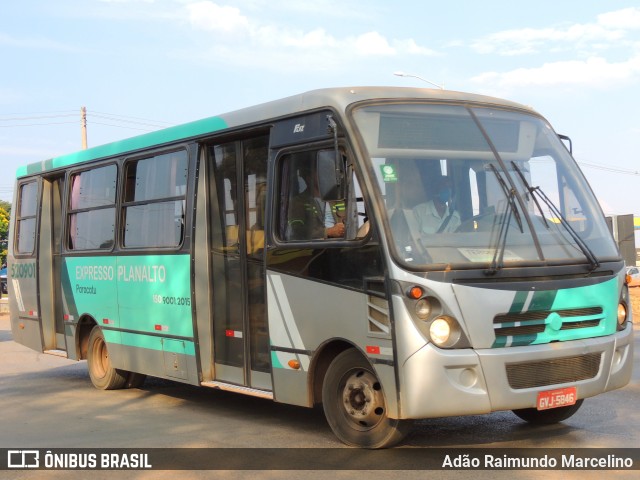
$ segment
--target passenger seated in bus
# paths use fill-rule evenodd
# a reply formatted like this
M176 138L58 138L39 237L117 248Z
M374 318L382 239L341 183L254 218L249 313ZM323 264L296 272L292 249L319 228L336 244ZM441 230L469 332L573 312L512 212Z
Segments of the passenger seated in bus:
M459 213L453 208L451 191L451 181L446 177L442 177L442 181L438 182L432 199L417 205L412 209L417 223L417 229L420 234L430 234L456 231L460 225L461 221Z

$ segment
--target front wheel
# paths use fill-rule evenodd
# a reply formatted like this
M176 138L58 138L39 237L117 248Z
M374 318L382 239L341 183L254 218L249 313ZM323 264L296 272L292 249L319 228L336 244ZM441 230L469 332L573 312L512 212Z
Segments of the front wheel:
M113 367L110 359L109 354L102 330L96 325L91 331L88 344L87 359L89 373L92 383L97 389L107 390L124 388L127 382L126 372L121 371Z
M532 424L539 425L546 425L558 423L567 419L577 412L583 402L583 399L579 399L574 405L549 409L547 410L539 410L532 408L513 410L513 413L522 419Z
M342 442L348 445L367 448L382 448L391 447L403 439L410 429L410 421L388 418L385 400L381 385L374 371L370 365L356 349L349 349L339 354L331 363L326 373L322 390L323 409L328 422L334 433Z

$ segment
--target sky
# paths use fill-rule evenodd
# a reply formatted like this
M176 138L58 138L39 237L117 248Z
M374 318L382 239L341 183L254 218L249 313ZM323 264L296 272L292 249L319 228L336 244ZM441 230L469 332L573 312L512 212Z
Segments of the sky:
M625 0L567 2L540 0L533 2L498 1L362 0L58 0L3 0L0 19L0 199L11 201L16 168L81 149L80 109L86 106L89 147L311 90L324 87L381 85L433 88L429 82L453 90L492 95L529 105L546 117L558 133L571 136L575 156L607 215L640 214L640 1ZM394 76L399 70L418 78Z

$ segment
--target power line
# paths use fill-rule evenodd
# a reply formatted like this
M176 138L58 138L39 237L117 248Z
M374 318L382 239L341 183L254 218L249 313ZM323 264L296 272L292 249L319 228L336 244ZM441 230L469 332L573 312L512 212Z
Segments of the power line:
M13 121L21 121L32 120L47 119L67 117L71 117L77 115L74 113L69 113L67 114L49 115L27 116L20 116L4 117L0 116L0 122Z
M135 120L123 120L113 116L102 115L91 113L93 112L88 112L88 116L92 118L97 118L112 121L118 123L130 124L146 126L160 128L164 128L170 125L168 124L148 123L152 121L144 121L146 122ZM92 123L98 123L97 121Z
M75 124L77 122L50 122L46 123L34 123L26 124L0 125L0 128L8 128L23 127L40 126L61 125L71 124Z
M65 121L67 122L32 122L35 120L56 119L72 117L76 115L75 113L63 113L53 114L56 112L45 112L47 113L35 114L11 114L3 116L0 116L0 128L28 127L35 126L43 126L58 125L71 124L76 122ZM21 123L6 123L4 122L23 122Z
M141 128L123 125L118 125L110 124L99 122L92 121L91 124L94 125L99 125L113 127L120 128L124 128L134 130L145 131L147 132L154 131L154 129Z
M104 115L112 117L118 117L124 119L133 119L130 121L138 121L151 122L155 124L160 124L168 126L176 125L173 123L146 118L133 116L129 116L117 114L101 112L97 111L93 111L89 113L97 115Z
M86 114L91 118L96 118L106 120L114 123L107 123L95 121L90 121L91 124L149 132L159 128L165 128L174 124L168 122L139 117L96 111L94 112L90 111ZM75 124L75 121L48 122L24 123L12 123L6 124L3 122L21 122L37 120L66 118L77 116L77 111L62 110L61 111L39 112L25 114L19 113L11 113L0 116L0 128L8 128L65 125ZM578 164L584 167L596 169L613 173L636 176L640 176L640 171L627 169L619 167L579 161ZM153 127L151 128L140 128L142 127Z
M19 117L30 116L50 115L57 114L74 114L76 110L57 110L59 111L36 112L25 113L21 112L6 113L0 116L0 120L2 117L13 116L21 116Z
M31 113L27 114L13 113L4 115L0 115L0 128L11 128L41 126L64 125L77 123L72 121L52 122L33 122L33 120L58 119L78 116L77 112L65 111L51 112ZM88 111L88 116L92 118L97 118L107 120L113 123L106 123L91 121L92 124L136 130L147 131L151 131L158 128L165 128L174 124L168 122L139 117L130 116L103 112L94 112ZM140 128L132 125L148 127L153 127L151 129L145 128Z
M608 166L586 162L578 162L579 165L585 166L591 168L607 171L614 173L625 174L627 175L640 176L640 171L620 168L621 167Z

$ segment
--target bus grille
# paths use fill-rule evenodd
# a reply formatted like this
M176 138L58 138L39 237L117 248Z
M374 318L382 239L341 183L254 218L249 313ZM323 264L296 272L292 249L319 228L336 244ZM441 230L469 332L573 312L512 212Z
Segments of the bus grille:
M590 307L588 308L581 308L550 311L533 311L518 313L501 314L494 317L494 330L496 338L503 337L514 337L522 335L533 335L544 332L546 325L545 321L551 313L557 313L562 319L561 331L575 329L594 327L598 326L603 318L603 311L601 307Z
M520 389L542 387L551 385L576 382L593 378L598 374L602 352L597 352L584 355L533 362L507 365L506 369L509 385L514 389Z

